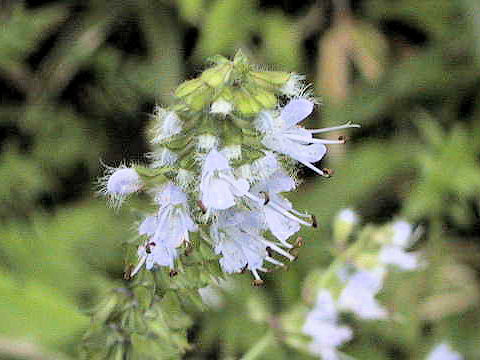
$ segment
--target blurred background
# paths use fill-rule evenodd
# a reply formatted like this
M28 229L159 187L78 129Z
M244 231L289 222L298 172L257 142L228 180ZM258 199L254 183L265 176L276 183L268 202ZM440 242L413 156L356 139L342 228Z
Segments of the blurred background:
M89 321L88 311L98 302L104 291L122 283L124 241L134 234L132 214L126 209L114 213L96 194L96 180L102 173L101 161L115 167L123 161L146 161L143 155L148 149L143 131L156 104L169 105L174 87L202 71L206 57L215 54L230 56L240 47L253 62L272 69L304 73L323 102L307 126L336 126L352 120L363 128L351 131L348 146L333 148L322 165L336 169L332 179L318 178L306 168L301 174L305 182L293 199L296 208L316 213L321 230L302 233L305 243L298 261L286 271L269 274L265 288L251 288L249 275L238 275L236 289L223 299L221 307L197 315L188 339L194 346L185 359L235 359L248 350L265 331L266 325L254 320L258 309L276 315L300 300L305 277L313 270L332 261L328 251L333 215L347 206L357 210L363 222L381 224L401 216L425 229L422 245L430 256L431 269L411 275L397 274L379 296L386 307L405 311L403 322L355 323L357 338L344 349L359 359L422 359L432 345L445 338L469 359L480 359L480 275L480 3L476 0L145 0L110 0L34 1L2 0L0 16L0 359L74 359ZM260 359L305 359L309 357L279 343Z

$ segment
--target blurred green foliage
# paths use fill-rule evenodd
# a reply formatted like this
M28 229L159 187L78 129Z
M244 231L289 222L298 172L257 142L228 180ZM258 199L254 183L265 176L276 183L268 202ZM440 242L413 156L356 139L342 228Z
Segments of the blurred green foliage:
M316 213L321 230L304 232L305 247L289 270L268 275L266 288L252 288L246 275L237 276L235 290L225 295L222 309L192 314L197 321L189 336L192 346L186 357L192 359L212 358L235 359L257 345L245 358L276 359L307 359L280 341L258 342L283 314L299 303L307 274L330 264L331 256L330 222L334 214L343 207L355 207L367 222L380 223L400 215L425 227L423 247L432 265L416 275L392 274L380 298L389 308L396 309L405 318L397 322L355 322L357 336L344 350L359 359L421 359L434 343L447 339L469 359L480 359L478 324L480 320L478 273L480 269L480 40L480 8L476 0L449 1L387 0L338 1L177 0L39 2L3 1L0 10L0 222L0 359L74 359L89 322L88 312L108 291L122 283L123 243L133 237L134 214L109 210L95 195L95 180L101 173L100 159L111 165L123 161L146 161L139 155L146 151L143 130L155 103L168 104L174 87L200 69L206 56L220 54L231 56L240 47L254 62L271 68L306 73L324 102L314 121L326 126L351 121L362 124L343 153L333 147L326 160L337 172L331 180L319 179L304 171L305 183L293 200L296 207Z

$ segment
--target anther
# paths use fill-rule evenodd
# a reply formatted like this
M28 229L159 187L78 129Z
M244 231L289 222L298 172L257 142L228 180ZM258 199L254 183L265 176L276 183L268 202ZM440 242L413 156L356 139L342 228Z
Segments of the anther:
M257 287L264 285L264 281L260 279L256 279L252 281L252 286Z
M207 209L201 200L197 200L197 204L201 210L204 215L207 211Z
M302 237L298 237L295 242L294 245L294 247L298 248L303 246L304 242L303 243L303 239Z
M324 172L325 176L325 177L329 177L333 176L334 172L335 171L329 168L325 168L321 170Z
M263 195L265 199L264 202L263 206L264 205L267 205L269 203L270 199L270 198L267 192L262 191L258 192Z
M342 135L338 137L338 140L343 142L344 144L346 143L348 138L345 136Z
M271 248L269 246L268 248L267 246L266 251L269 257L272 257L273 253Z
M172 269L169 273L169 276L173 278L174 277L179 274L178 273L177 271Z
M311 216L312 222L312 226L313 228L317 228L318 226L318 224L316 216L312 214Z
M152 245L154 247L156 244L153 242L148 243L145 247L145 251L148 255L149 254L151 253L151 249Z

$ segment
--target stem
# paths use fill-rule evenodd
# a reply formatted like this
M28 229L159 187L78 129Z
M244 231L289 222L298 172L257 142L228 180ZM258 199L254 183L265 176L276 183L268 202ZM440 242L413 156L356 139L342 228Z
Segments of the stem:
M257 342L241 359L242 360L252 360L259 359L261 356L269 346L274 345L275 340L274 336L272 332L269 332Z

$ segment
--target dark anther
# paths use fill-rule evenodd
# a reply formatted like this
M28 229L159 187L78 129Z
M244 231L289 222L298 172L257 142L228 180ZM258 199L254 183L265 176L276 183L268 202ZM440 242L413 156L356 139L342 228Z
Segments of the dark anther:
M255 287L258 287L264 285L264 281L260 279L256 279L252 281L252 285Z
M261 191L260 194L262 194L264 197L264 205L267 205L269 203L270 199L270 198L267 192Z
M334 170L333 170L329 168L325 168L323 169L322 169L325 174L326 177L330 177L334 174Z
M248 264L247 264L241 269L240 273L243 273L241 274L245 273L246 269L247 271Z
M272 257L273 254L271 249L272 248L268 247L267 246L266 251L269 257Z
M313 228L317 228L318 226L318 224L316 216L312 214L311 216L312 220L312 226Z
M123 279L126 280L131 280L132 276L131 275L134 268L134 265L132 264L128 264L126 268L123 275Z
M151 253L151 247L154 247L156 244L153 242L151 242L147 244L145 248L146 253L149 254Z
M338 139L338 140L343 142L344 143L348 142L347 141L347 137L342 135L343 136L339 136Z
M205 206L201 200L198 200L197 203L203 214L204 214L208 211L207 210Z
M169 274L169 276L173 278L174 277L179 274L178 273L176 270L171 270Z

